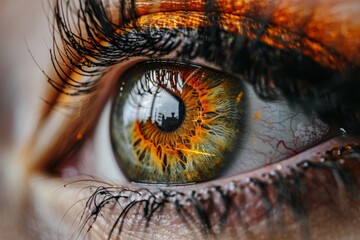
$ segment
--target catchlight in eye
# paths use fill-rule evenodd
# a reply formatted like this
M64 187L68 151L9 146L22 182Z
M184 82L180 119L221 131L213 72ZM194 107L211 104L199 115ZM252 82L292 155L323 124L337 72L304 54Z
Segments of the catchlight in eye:
M156 63L143 63L132 68L120 81L120 90L113 104L111 115L111 123L110 128L112 145L118 163L127 177L132 181L151 183L183 183L204 181L216 177L227 167L234 157L236 150L241 144L243 137L242 133L246 119L246 93L239 80L229 75L208 69L194 66L187 66L175 63L158 62Z

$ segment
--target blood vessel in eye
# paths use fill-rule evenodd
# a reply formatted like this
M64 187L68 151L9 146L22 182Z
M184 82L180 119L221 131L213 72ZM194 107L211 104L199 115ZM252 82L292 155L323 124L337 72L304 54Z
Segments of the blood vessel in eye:
M111 135L114 152L121 168L130 180L139 182L158 183L182 183L202 181L216 177L228 166L241 141L241 134L245 121L245 102L244 91L238 79L222 73L203 68L172 63L145 63L140 67L136 67L130 70L122 79L119 93L114 102L111 117Z

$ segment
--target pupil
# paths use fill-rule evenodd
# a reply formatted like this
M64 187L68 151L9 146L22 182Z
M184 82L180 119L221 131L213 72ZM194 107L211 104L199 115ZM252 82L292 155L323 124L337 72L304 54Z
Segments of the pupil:
M243 136L242 131L246 122L246 105L243 88L239 80L225 74L198 67L186 66L170 66L166 63L153 62L141 65L131 70L123 77L131 83L122 82L122 86L112 108L111 123L111 137L114 150L117 155L117 161L130 180L137 182L154 183L188 183L208 180L218 176L220 172L228 166L230 160L234 157Z
M165 132L170 132L174 131L179 128L183 121L185 116L185 106L182 100L177 96L169 93L165 91L161 91L156 95L157 99L154 100L154 108L155 114L153 115L156 119L152 119L157 125L159 129Z

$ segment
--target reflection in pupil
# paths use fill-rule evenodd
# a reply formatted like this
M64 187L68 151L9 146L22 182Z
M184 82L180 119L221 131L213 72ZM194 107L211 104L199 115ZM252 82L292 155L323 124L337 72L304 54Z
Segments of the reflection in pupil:
M243 89L238 80L227 75L200 68L180 66L169 67L166 63L160 66L148 64L133 72L129 72L128 78L134 79L134 84L125 85L115 102L114 111L112 115L112 143L117 154L119 163L131 181L154 183L185 183L208 180L218 175L228 164L233 157L234 149L239 146L242 134L241 129L244 124L245 103L243 95Z
M158 104L154 106L156 119L155 120L157 125L162 131L169 132L175 131L181 124L183 122L185 114L185 107L183 101L179 97L171 95L163 90L158 96L160 100Z

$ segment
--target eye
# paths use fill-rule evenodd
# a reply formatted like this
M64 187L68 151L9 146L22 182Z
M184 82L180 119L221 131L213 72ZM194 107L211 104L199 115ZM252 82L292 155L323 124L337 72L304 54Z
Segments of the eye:
M115 154L122 169L131 180L140 182L177 183L197 182L211 179L218 175L231 159L235 150L241 143L246 121L246 104L243 87L238 80L231 76L200 67L181 65L177 63L169 62L165 63L142 64L135 67L123 77L127 82L122 82L120 91L114 102L111 117L111 137Z
M135 65L119 77L114 99L108 102L113 106L102 113L102 119L99 124L92 149L99 154L94 158L103 160L96 163L96 171L90 173L108 178L121 179L120 175L124 174L130 181L148 183L163 183L167 184L200 182L220 177L234 175L270 164L298 154L304 150L340 133L336 128L322 122L316 114L304 112L301 108L289 105L287 101L280 97L271 101L260 99L248 84L233 76L216 70L191 64L186 64L169 60L144 62ZM85 162L81 165L93 166L93 162L86 159L88 154L76 157ZM87 168L82 168L82 172L88 172ZM111 168L120 168L111 172ZM104 162L108 162L104 168Z
M111 1L81 1L74 5L58 0L55 5L56 33L60 33L60 42L55 42L52 57L56 77L47 79L56 90L50 94L49 107L43 111L30 148L26 153L30 158L26 163L33 169L69 179L69 175L75 178L75 183L64 184L63 178L56 178L65 192L76 192L70 207L62 201L67 197L50 199L51 206L59 205L80 216L79 225L72 236L119 238L143 237L165 239L176 237L184 233L183 238L205 239L211 234L215 238L236 239L243 235L261 239L273 230L272 225L282 225L273 232L283 236L282 228L299 230L307 236L307 222L316 228L321 224L306 214L308 209L317 215L318 206L329 207L334 195L343 196L357 188L352 174L357 165L348 163L358 156L358 147L348 143L359 141L346 137L331 138L340 134L358 129L358 100L346 97L346 90L354 91L358 74L353 51L341 51L350 45L347 34L338 33L333 26L330 36L319 33L318 19L308 12L293 21L293 9L288 13L289 6L273 4L241 3L229 6L226 1L193 3L187 1L171 4L163 2L122 1L118 4ZM340 27L342 31L356 37L352 28ZM349 145L324 152L338 146L339 142ZM92 176L92 180L83 180L83 174ZM66 223L74 223L75 217ZM272 163L280 162L276 168Z

